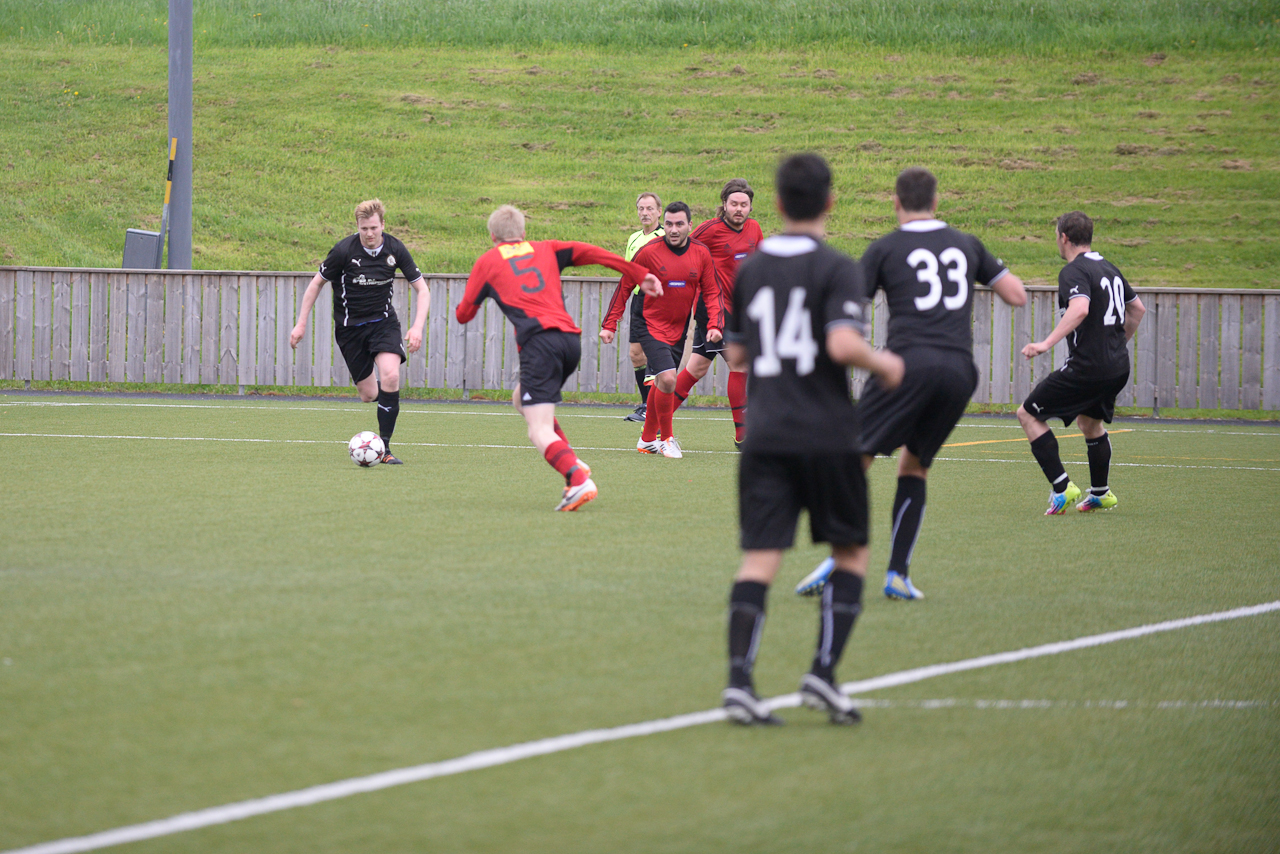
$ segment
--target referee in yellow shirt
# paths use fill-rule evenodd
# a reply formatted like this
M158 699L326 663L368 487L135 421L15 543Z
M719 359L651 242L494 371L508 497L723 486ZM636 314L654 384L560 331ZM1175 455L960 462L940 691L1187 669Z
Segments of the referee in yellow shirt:
M630 261L641 248L653 239L662 237L666 234L660 224L661 200L655 193L645 191L638 196L636 206L641 228L633 233L627 242L623 258ZM649 383L653 379L647 376L647 365L644 351L635 338L635 313L641 306L640 301L633 299L631 303L632 316L631 335L629 346L629 356L633 366L641 402L632 413L625 416L624 420L641 423L645 420Z

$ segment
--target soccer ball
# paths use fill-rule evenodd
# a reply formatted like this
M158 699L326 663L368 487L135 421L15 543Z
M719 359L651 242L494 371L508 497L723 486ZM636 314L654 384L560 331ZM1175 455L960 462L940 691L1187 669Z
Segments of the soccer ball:
M385 453L385 445L382 439L375 433L371 431L364 431L352 437L349 443L349 452L351 457L359 466L366 467L378 464Z

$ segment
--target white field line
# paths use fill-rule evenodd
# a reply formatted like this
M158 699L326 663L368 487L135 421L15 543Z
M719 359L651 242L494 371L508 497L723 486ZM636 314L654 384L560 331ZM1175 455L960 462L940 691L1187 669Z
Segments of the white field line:
M25 438L158 441L291 444L320 444L325 445L346 444L338 440L323 440L172 436L36 433L20 433L0 432L0 438ZM1280 472L1280 468L1237 466L1208 466L1119 462L1112 460L1111 467L1126 467ZM396 447L499 449L528 451L532 446L526 445L479 444L473 443L429 443L396 441ZM952 462L1011 463L1026 464L1034 462L1031 458L1019 459L975 458L947 458L937 457L934 459ZM634 448L575 446L577 451L634 453ZM721 455L738 456L738 451L697 450L684 448L685 455ZM1064 465L1087 465L1086 461L1063 460Z
M476 752L457 758L358 777L279 794L176 815L168 818L11 850L0 854L72 854L150 839L435 778L454 775L587 746L677 730L725 720L724 709L714 709L646 722L586 731ZM841 685L844 693L855 694L908 684L949 674L1037 658L1200 625L1255 616L1280 610L1280 600L1267 603L1153 624L948 663L926 666ZM773 698L766 702L771 708L796 707L801 703L798 693Z
M1280 706L1280 700L1210 700L1194 701L1178 700L1154 701L1132 700L1060 700L1038 699L977 699L949 698L906 700L889 700L856 698L852 699L859 708L891 709L896 708L909 708L927 710L962 708L1006 710L1073 709L1127 710L1134 709L1224 709L1228 710L1270 708Z
M337 413L368 412L368 404L333 406L320 402L310 406L280 405L268 400L258 404L185 403L149 403L114 401L0 401L0 407L110 407L177 409L226 409L260 411L292 411ZM425 408L436 405L428 402L410 400L402 403L401 413L424 415L446 415L488 417L509 417L513 412L505 405L490 407L476 406L462 410L448 410ZM1205 434L1280 438L1280 432L1251 432L1229 431L1187 425L1185 429L1150 428L1139 424L1126 422L1127 427L1135 432L1179 434ZM622 419L616 414L603 415L579 413L575 409L588 404L561 407L556 417L598 419ZM681 414L679 418L692 420L731 421L731 416L695 410ZM980 429L1002 429L1021 430L1020 425L961 421L957 427Z

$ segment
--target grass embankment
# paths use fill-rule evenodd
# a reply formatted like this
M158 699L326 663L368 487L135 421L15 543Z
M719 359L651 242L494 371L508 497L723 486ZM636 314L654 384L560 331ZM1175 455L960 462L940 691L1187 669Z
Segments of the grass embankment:
M201 269L310 269L343 232L355 201L377 194L389 205L389 230L407 240L424 271L464 272L487 244L483 220L498 203L513 202L529 210L533 237L572 237L619 248L634 225L633 200L641 188L690 202L697 216L711 215L723 179L744 175L758 187L757 213L767 231L778 226L768 183L780 152L815 148L836 166L840 202L831 226L833 244L853 254L893 225L887 195L896 171L918 162L936 169L942 183L942 217L981 236L1025 279L1051 281L1060 264L1053 252L1051 218L1079 206L1098 219L1097 245L1140 286L1280 287L1280 183L1275 131L1277 69L1271 48L1228 51L1171 50L1163 57L1140 50L966 54L964 47L850 50L828 42L801 48L677 47L621 51L609 46L484 48L291 45L268 50L198 44L195 71L194 266ZM118 267L125 228L158 226L167 151L166 54L163 45L89 44L44 37L0 42L0 97L11 119L0 128L0 192L15 213L0 240L0 264Z

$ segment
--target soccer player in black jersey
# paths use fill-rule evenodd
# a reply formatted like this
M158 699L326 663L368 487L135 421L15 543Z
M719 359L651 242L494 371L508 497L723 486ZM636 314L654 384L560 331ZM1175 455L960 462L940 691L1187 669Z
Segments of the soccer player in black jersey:
M297 322L290 335L291 347L296 348L306 331L309 314L325 283L333 284L335 337L362 402L376 401L379 433L386 447L382 463L401 464L389 448L399 412L400 365L407 360L400 323L391 301L395 271L398 267L418 296L413 323L407 335L408 353L416 352L421 346L429 305L428 286L402 241L384 232L385 208L378 198L362 202L354 208L358 232L336 243L305 290ZM372 375L376 363L379 377Z
M784 550L793 545L799 512L807 508L813 541L830 543L835 567L821 601L818 640L810 671L801 680L800 693L804 704L827 711L833 723L857 723L861 715L836 685L835 668L860 609L867 562L867 498L860 453L856 410L851 399L846 365L868 369L891 389L903 378L903 361L891 352L873 350L863 337L865 292L858 263L822 243L825 219L832 206L830 168L817 154L799 154L782 161L776 176L777 201L786 227L783 234L765 239L739 267L728 331L733 361L749 365L749 406L739 472L740 543L744 554L730 594L728 631L729 683L722 696L727 717L742 724L780 723L754 692L752 672L764 621L767 591L781 565Z
M1112 451L1108 434L1103 424L1112 422L1116 397L1128 382L1130 367L1127 346L1145 313L1145 307L1116 267L1092 249L1093 221L1082 211L1072 211L1058 218L1055 231L1059 254L1067 263L1058 276L1059 306L1064 314L1046 339L1026 345L1021 352L1029 360L1050 350L1065 337L1069 354L1061 368L1052 372L1033 389L1016 413L1031 445L1031 450L1052 488L1046 515L1062 515L1068 504L1081 498L1081 490L1070 480L1060 460L1057 440L1047 422L1051 418L1060 418L1065 427L1074 419L1084 435L1092 488L1075 507L1082 512L1112 508L1119 502L1108 486Z
M869 297L883 289L889 312L887 348L902 356L907 368L904 382L891 392L871 378L857 407L862 425L860 445L867 468L878 454L887 455L900 448L897 487L892 513L891 552L883 591L889 599L916 600L925 598L908 576L911 558L922 525L926 500L926 482L934 457L963 414L977 383L978 373L972 357L972 305L974 284L987 283L1005 303L1020 307L1027 301L1023 282L987 250L978 238L949 227L937 218L937 179L927 168L910 167L897 176L893 205L900 228L870 244L861 260ZM801 596L819 592L831 565L826 560L795 589Z

